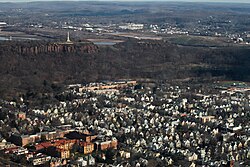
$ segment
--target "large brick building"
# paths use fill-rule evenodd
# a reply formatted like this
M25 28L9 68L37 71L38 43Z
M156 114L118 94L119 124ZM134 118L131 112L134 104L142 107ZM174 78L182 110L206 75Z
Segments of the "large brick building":
M77 140L70 140L62 139L60 140L55 140L51 142L44 142L39 144L35 146L35 151L40 151L44 152L49 155L65 159L70 158L70 152L73 147L74 144L78 144L80 142Z
M88 133L82 133L75 131L71 132L70 132L64 136L67 137L69 139L78 139L82 140L86 142L90 142L94 140L95 138L96 140L97 135Z
M41 138L41 136L36 134L34 135L24 135L16 134L12 134L10 138L10 141L15 144L19 146L24 146L29 144L34 143L40 140Z
M83 149L83 153L85 154L89 154L93 152L95 150L94 143L86 142L80 142L80 145Z
M117 149L118 143L119 142L115 139L111 139L113 140L103 141L96 141L95 143L97 150L106 150L112 148L113 149Z

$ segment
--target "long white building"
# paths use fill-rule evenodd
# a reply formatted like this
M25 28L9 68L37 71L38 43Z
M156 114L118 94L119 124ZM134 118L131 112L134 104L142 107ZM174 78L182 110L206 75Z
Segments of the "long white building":
M120 26L118 27L122 29L135 30L140 30L144 28L144 25L142 24L128 23L125 25Z
M0 27L3 27L7 25L7 23L5 22L0 22Z

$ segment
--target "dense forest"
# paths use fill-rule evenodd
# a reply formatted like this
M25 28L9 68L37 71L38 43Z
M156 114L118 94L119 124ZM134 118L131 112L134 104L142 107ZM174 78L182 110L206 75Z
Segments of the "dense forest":
M1 61L0 72L0 95L4 97L16 95L29 91L50 92L58 85L63 85L73 83L82 83L102 80L131 79L145 78L169 80L176 79L194 78L209 79L214 77L218 77L229 80L235 80L250 81L250 47L220 47L216 48L206 47L188 47L175 45L162 41L140 40L131 39L125 42L117 44L113 46L100 46L98 47L93 44L84 44L84 48L91 48L91 50L86 50L82 52L78 51L74 52L63 49L56 52L46 49L41 52L33 52L31 48L51 45L41 42L2 42L0 48L0 57ZM20 51L21 47L25 52Z

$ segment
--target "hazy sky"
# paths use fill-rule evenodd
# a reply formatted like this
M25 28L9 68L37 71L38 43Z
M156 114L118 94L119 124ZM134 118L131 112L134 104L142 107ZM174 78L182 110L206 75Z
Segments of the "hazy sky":
M168 1L179 2L177 1L182 2L180 1L185 2L183 1L188 2L227 2L240 3L238 2L245 3L250 3L250 0L93 0L94 1L125 1L123 2L130 1ZM86 1L86 0L4 0L0 0L0 2L23 2L40 1ZM88 1L92 1L91 0L87 0Z
M240 3L250 3L250 0L92 0L95 1L124 1L124 2L128 1L132 2L130 1L164 1L181 2L223 2ZM93 1L91 0L0 0L0 2L24 2L41 1Z

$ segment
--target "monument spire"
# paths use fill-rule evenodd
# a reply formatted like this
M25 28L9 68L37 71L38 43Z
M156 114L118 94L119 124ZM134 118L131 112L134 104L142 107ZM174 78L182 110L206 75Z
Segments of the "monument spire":
M67 40L66 42L69 43L71 42L70 37L70 35L68 31Z

